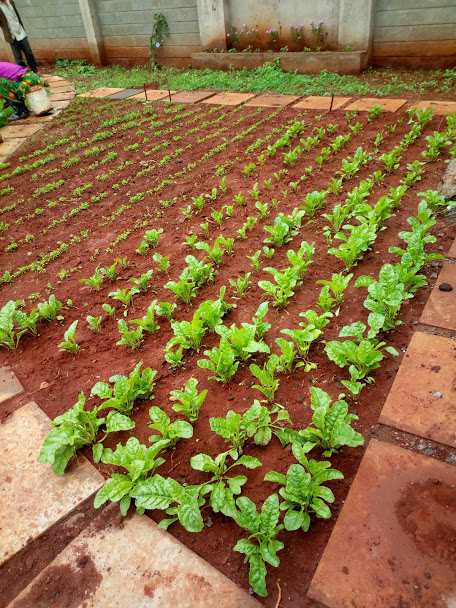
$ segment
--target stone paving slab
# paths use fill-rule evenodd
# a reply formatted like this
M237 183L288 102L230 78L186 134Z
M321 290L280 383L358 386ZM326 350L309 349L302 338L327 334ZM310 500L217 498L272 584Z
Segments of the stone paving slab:
M24 138L10 139L8 141L0 143L0 161L4 162L3 161L11 156L24 142Z
M16 121L10 125L4 127L0 129L0 134L4 140L22 138L30 137L33 134L40 129L40 126L35 124L24 124L20 121Z
M210 104L216 104L230 106L238 106L255 97L255 94L251 93L222 92L215 95L207 99L203 100L203 103Z
M395 112L408 102L406 99L384 98L361 98L352 102L352 103L345 108L345 110L350 111L367 111L376 106L380 106L382 109L382 111L391 112Z
M413 336L378 420L382 423L431 440L456 447L456 341L445 337L416 332Z
M62 77L54 75L43 74L42 77L50 83L57 82L61 82L63 81L68 82L67 80Z
M420 319L421 323L452 330L456 330L456 264L448 263L444 263L434 287L431 292ZM452 287L452 291L443 291L438 287L445 283Z
M456 258L456 237L451 246L448 253L448 257L455 258Z
M124 99L129 98L140 92L142 90L141 89L137 87L135 88L131 88L123 89L120 91L109 96L110 99L120 100Z
M444 101L424 100L412 105L412 109L426 109L430 108L434 110L435 114L440 115L444 115L456 112L456 102L448 101Z
M325 96L309 96L304 99L293 105L293 108L297 109L322 110L329 110L331 106L331 97ZM337 110L342 108L347 102L351 100L351 97L343 97L335 96L333 99L332 110Z
M145 516L134 515L120 526L115 523L101 530L94 526L89 527L67 546L57 558L10 604L8 608L64 608L62 586L66 581L58 573L68 572L68 578L76 584L72 584L71 608L215 608L261 608L261 604L165 531L161 530L152 520Z
M246 102L245 106L262 107L285 107L291 104L296 101L301 97L292 95L273 94L263 94L265 95L260 95Z
M0 404L7 400L17 395L22 393L24 389L12 370L7 367L0 367Z
M66 100L62 101L52 101L52 106L54 110L61 110L66 108L70 104L70 100Z
M77 462L73 463L63 477L55 475L49 466L38 463L38 457L42 442L50 427L50 420L36 404L31 402L17 410L0 425L0 444L2 448L2 457L0 461L0 565L20 550L31 540L35 539L91 495L102 485L104 479L84 457L79 456Z
M123 90L122 88L103 87L95 89L86 92L79 95L79 97L88 97L101 98L106 97Z
M158 101L164 99L168 100L169 96L169 92L167 90L161 90L158 89L154 90L147 90L147 100L144 91L135 95L130 98L133 99L137 99L145 101ZM170 91L173 96L176 92L174 89Z
M181 103L192 104L200 102L214 95L214 91L204 91L196 90L194 91L184 91L178 92L174 95L172 95L172 103Z
M50 98L51 102L57 101L72 100L74 96L74 92L71 91L67 92L53 91L55 90L51 89Z
M64 83L51 83L50 86L50 91L53 92L74 92L74 87L71 83L67 82L62 82Z
M391 444L372 440L364 456L357 474L311 583L308 596L332 608L449 608L454 606L456 593L456 467Z

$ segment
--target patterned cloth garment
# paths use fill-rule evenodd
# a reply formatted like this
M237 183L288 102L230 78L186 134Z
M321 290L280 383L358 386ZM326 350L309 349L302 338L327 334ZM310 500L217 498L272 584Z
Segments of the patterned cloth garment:
M38 75L33 72L26 69L25 73L16 81L8 79L9 78L0 77L0 96L11 101L20 101L24 102L26 94L28 93L33 86L48 86L48 83Z

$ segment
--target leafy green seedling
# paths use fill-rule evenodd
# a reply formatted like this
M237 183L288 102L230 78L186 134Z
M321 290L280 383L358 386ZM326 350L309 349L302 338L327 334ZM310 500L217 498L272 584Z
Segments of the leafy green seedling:
M208 390L205 389L200 392L198 390L198 380L192 376L187 381L182 389L178 390L174 390L170 392L170 400L176 403L173 404L173 410L186 416L190 422L194 423L198 418L200 410L208 394Z
M268 596L266 582L267 572L266 563L278 568L280 560L276 553L283 548L284 544L276 538L282 530L284 525L279 524L279 499L276 493L265 500L258 514L256 506L249 498L242 496L235 500L238 510L234 516L235 522L249 533L248 538L243 538L236 543L234 550L245 555L245 560L249 565L249 583L254 592L262 597Z
M293 454L300 464L294 464L289 467L286 475L273 471L266 474L265 480L283 485L278 492L284 500L280 505L280 509L285 511L284 526L287 531L294 531L300 529L305 532L309 530L312 514L321 519L331 519L331 508L327 505L334 502L335 498L333 492L323 484L328 481L342 479L343 475L340 471L331 468L331 463L327 461L318 461L306 458L304 449L297 444L293 444Z
M58 346L59 350L69 352L75 354L80 350L80 347L76 340L76 333L78 322L78 320L74 320L67 329L64 334L64 338L62 342L60 342Z
M103 321L103 317L101 316L97 316L87 315L86 320L88 326L91 331L95 333L99 333L101 330L101 326Z
M193 428L190 423L183 420L177 420L172 422L169 416L162 409L157 406L152 406L149 411L151 422L148 426L149 428L158 432L158 435L153 435L148 439L153 443L160 442L165 439L170 447L174 447L180 439L190 439L193 435Z

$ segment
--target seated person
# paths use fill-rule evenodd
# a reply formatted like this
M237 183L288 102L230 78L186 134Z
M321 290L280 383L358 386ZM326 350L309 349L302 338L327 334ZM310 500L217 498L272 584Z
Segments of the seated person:
M12 118L14 119L27 117L29 113L25 103L25 98L27 94L33 86L47 86L46 81L39 76L25 67L12 63L0 61L0 95L4 100L6 105L13 107L15 114Z

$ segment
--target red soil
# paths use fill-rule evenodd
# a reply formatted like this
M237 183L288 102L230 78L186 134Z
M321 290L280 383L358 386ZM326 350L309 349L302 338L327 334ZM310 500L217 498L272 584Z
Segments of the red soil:
M171 268L167 276L155 274L153 289L135 299L128 317L139 318L153 298L172 300L172 294L163 288L168 279L177 277L184 265L184 256L192 252L182 244L186 234L192 230L200 234L198 226L213 209L231 203L234 193L248 191L257 180L264 200L280 199L281 205L249 233L249 239L235 241L235 254L221 266L214 283L203 287L190 306L179 305L175 317L188 319L201 301L217 296L219 288L242 271L252 270L246 256L262 246L263 228L280 211L289 211L300 203L307 192L324 189L339 167L342 158L352 155L359 145L371 151L373 135L387 125L399 121L396 132L386 136L380 150L390 150L407 131L406 114L385 114L370 123L364 115L357 117L366 127L319 170L315 170L298 193L282 194L288 181L301 175L305 166L312 163L319 150L339 133L348 132L342 112L316 118L315 113L300 114L288 108L282 111L220 108L210 116L228 113L224 120L196 136L214 132L214 138L199 144L186 126L172 133L183 135L178 143L144 158L158 160L177 146L193 145L180 157L142 177L134 177L143 158L141 150L125 152L123 146L142 140L133 128L112 138L119 159L98 171L106 171L127 159L134 163L102 183L94 179L96 171L79 176L82 163L62 172L66 184L56 192L37 199L29 197L36 187L59 178L61 172L31 181L30 173L4 181L16 190L2 199L2 207L24 196L24 203L0 218L10 223L42 202L65 194L67 201L17 228L10 228L2 244L31 232L36 236L34 243L22 245L16 252L2 255L2 271L24 264L85 228L92 230L89 239L69 250L39 274L29 273L1 289L1 304L39 290L44 299L46 283L51 282L60 301L71 297L76 307L65 311L65 328L75 319L80 319L78 331L81 352L74 356L57 351L65 329L56 323L41 326L40 337L24 339L16 352L1 352L2 363L10 365L26 389L26 397L6 405L0 413L2 420L18 405L33 398L51 418L72 406L80 389L88 394L93 383L117 373L128 373L139 359L159 372L154 402L172 413L168 398L169 390L180 388L191 375L210 391L191 440L180 442L160 472L193 484L206 478L189 467L190 456L201 451L214 455L227 448L220 438L210 432L208 418L225 414L229 408L244 411L259 394L251 388L253 379L245 365L227 386L208 380L208 374L195 365L201 353L187 355L184 368L172 373L163 359L163 347L172 334L168 322L162 320L160 332L148 337L137 352L114 346L119 337L114 320L105 321L101 334L92 334L85 325L84 316L101 314L101 303L110 301L107 294L153 266L150 254L142 257L134 253L143 231L120 243L112 253L101 253L93 260L94 250L108 246L115 236L135 223L148 209L153 217L150 226L165 229L157 251L171 257ZM311 606L305 593L363 454L363 449L345 449L331 459L334 467L344 472L345 480L330 484L336 495L332 521L314 520L309 533L281 533L286 548L280 552L281 567L269 569L268 587L270 594L264 605L275 606L276 582L280 582L283 608ZM315 150L302 156L285 180L275 181L269 192L261 188L262 181L283 167L280 153L247 178L240 170L258 154L245 155L246 146L269 133L270 129L302 116L308 125L306 135L315 125L338 124L335 134L327 136ZM328 253L321 231L325 221L319 216L304 226L293 242L278 250L270 265L280 268L286 265L286 249L298 247L302 239L315 243L316 251L313 264L286 310L280 313L271 306L268 316L273 328L265 338L271 346L282 328L297 326L300 312L313 307L320 288L314 282L342 269L342 264ZM203 509L207 527L201 534L189 534L176 524L169 529L172 534L240 585L247 587L247 570L241 555L230 550L242 533L230 519ZM309 387L314 383L335 396L342 390L338 381L346 374L327 360L321 342L312 348L311 358L319 367L309 374L299 370L281 380L276 400L288 409L296 426L310 422ZM377 273L382 264L394 259L387 248L398 243L398 232L407 228L407 218L415 212L418 200L417 193L438 186L444 161L440 160L425 165L425 178L408 191L394 217L386 221L387 229L380 232L374 247L354 270L355 276ZM387 358L375 376L375 384L365 390L351 408L360 418L355 427L368 438L376 436L378 416L401 360ZM118 205L128 202L127 195L145 191L219 143L261 119L265 120L255 131L197 167L158 194L149 196L103 228L100 224ZM263 467L249 472L245 493L259 505L277 486L263 481L264 474L271 469L285 471L294 458L274 439L266 449L248 445L247 452L261 459ZM213 174L216 164L240 157L227 176L228 190L199 215L185 221L179 210L197 194L208 192L221 181ZM362 304L366 290L353 288L354 279L345 295L345 304L327 329L325 339L335 338L342 325L367 316ZM403 354L428 294L429 286L403 307L403 325L386 338ZM97 265L107 265L117 255L127 255L131 262L115 285L106 281L98 293L80 285L80 278L90 276ZM224 321L228 324L249 320L264 295L256 285L263 273L254 273L251 288ZM404 153L400 169L375 188L370 201L375 201L404 175L406 164L418 158L424 148L423 136ZM110 195L73 219L41 235L48 222L103 189ZM99 130L100 117L91 114L96 102L83 103L84 119L75 135L81 140ZM328 195L326 210L343 199L346 192L381 165L375 159L345 184L342 195ZM149 402L142 402L135 410L135 436L147 444ZM223 224L225 234L232 237L254 208L254 201L248 197L248 207L236 208L235 216ZM71 122L76 114L70 110L66 119L55 121L45 135L48 139L72 132ZM132 102L106 103L103 119L141 106ZM437 226L438 246L447 252L452 236L449 226ZM74 187L90 181L95 185L89 193L76 200L72 193ZM37 172L58 167L66 157L65 146L53 151L58 158ZM56 275L61 268L78 268L68 279L58 283ZM178 197L178 203L162 212L158 204L160 199ZM114 191L111 186L125 177L133 177L125 188ZM21 152L28 153L44 144L34 139ZM211 348L217 341L215 335L207 335L202 348ZM438 118L426 127L425 135L441 127ZM108 446L127 439L127 433L109 438ZM202 122L208 118L209 108L195 108ZM435 281L435 268L428 268L429 285ZM232 123L244 115L246 119L236 127ZM157 104L157 113L164 118L163 107ZM221 127L229 127L224 134L215 133ZM109 467L100 466L102 473L109 474ZM147 135L152 135L151 127L144 126ZM87 166L97 158L82 161ZM151 513L157 521L163 514ZM146 148L161 140L147 142Z

